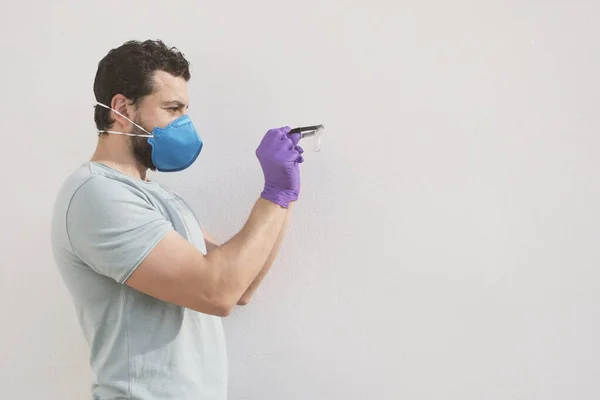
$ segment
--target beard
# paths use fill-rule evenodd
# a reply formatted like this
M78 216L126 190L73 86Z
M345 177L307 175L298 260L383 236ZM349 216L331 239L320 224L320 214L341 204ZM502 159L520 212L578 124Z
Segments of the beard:
M156 167L153 163L151 154L152 152L152 148L148 141L148 137L139 137L130 137L131 150L137 161L139 163L143 166L153 171L156 171ZM145 132L134 125L132 133L136 134L147 135L147 132ZM135 121L138 125L143 126L139 119Z

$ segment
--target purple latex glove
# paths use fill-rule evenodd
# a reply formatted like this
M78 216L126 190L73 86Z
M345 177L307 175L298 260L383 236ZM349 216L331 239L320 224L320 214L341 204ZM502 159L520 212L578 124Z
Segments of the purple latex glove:
M284 127L270 130L266 133L256 151L256 155L261 165L264 174L265 182L264 189L261 196L266 199L287 208L290 202L297 200L300 189L300 176L298 164L304 161L300 154L304 151L297 144L300 139L300 134L288 135L291 127Z

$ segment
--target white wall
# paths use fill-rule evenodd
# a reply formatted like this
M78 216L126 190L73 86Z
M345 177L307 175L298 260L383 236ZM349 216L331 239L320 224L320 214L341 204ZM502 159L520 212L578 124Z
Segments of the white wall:
M217 238L228 239L241 226L261 188L261 173L253 152L265 130L273 126L324 123L328 134L323 153L307 153L302 172L302 195L281 257L252 303L225 320L230 356L230 399L327 399L578 400L599 398L600 350L600 180L598 176L600 72L598 45L600 5L597 1L376 1L350 2L319 0L292 2L257 0L250 2L113 2L5 2L2 7L0 76L2 213L0 264L0 385L3 399L87 399L90 380L88 354L67 293L53 263L49 243L51 207L60 183L78 164L88 159L95 145L92 84L97 63L109 49L128 39L161 38L183 50L193 64L190 113L207 144L196 165L182 173L152 175L185 196Z

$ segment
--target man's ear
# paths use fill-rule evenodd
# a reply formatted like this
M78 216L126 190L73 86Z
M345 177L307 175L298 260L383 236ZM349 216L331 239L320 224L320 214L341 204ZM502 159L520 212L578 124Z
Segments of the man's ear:
M131 112L132 106L132 102L126 97L121 94L117 94L112 98L111 103L111 108L119 113L112 112L112 117L116 124L121 126L125 131L131 131L132 127L132 123L126 119L134 120L134 117ZM128 118L124 118L124 116Z

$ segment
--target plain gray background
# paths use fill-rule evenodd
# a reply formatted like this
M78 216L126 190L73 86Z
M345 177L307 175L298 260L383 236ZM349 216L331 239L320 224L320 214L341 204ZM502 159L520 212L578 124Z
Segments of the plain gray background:
M307 152L302 169L302 195L279 260L251 304L225 319L230 361L230 398L256 400L330 399L577 400L600 398L599 376L600 292L600 182L598 178L600 71L599 45L600 5L597 1L342 1L312 0L297 2L258 0L250 2L166 1L5 2L2 8L0 77L2 209L0 376L2 399L87 399L91 377L87 362L88 352L66 291L55 268L49 245L49 228L53 199L64 178L93 153L95 142L92 84L98 61L111 49L130 39L160 38L182 50L193 64L189 111L206 144L196 164L182 173L151 175L186 198L216 237L225 241L240 228L261 190L262 174L253 152L267 128L325 123L327 136L322 153Z

